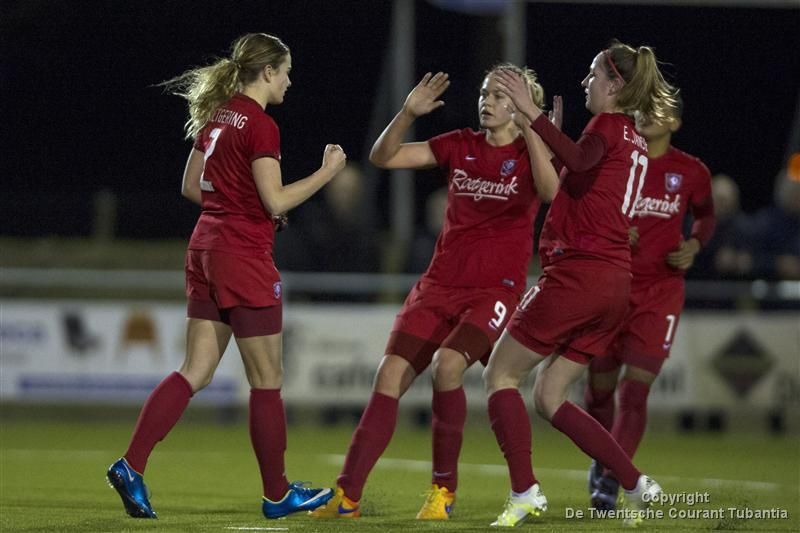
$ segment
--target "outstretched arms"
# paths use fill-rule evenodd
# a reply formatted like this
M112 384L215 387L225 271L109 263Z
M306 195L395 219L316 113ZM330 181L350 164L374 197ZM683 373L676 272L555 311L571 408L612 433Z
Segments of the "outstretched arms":
M447 73L439 72L434 75L427 73L418 84L408 95L401 111L396 115L374 143L369 158L372 163L381 168L393 169L398 168L421 168L432 167L436 165L435 157L427 142L403 143L403 137L415 119L431 112L444 105L444 101L439 99L450 84Z

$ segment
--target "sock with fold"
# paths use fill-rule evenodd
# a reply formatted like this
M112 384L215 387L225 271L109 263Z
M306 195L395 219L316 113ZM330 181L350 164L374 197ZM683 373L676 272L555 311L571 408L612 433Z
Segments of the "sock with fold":
M149 456L157 443L164 439L180 418L185 410L193 394L192 387L182 374L178 372L173 372L160 382L151 393L145 402L140 413L127 450L124 456L130 466L140 474L144 473Z
M502 389L492 394L488 401L488 411L492 429L495 434L497 442L507 462L511 483L512 491L519 493L525 492L537 482L531 465L532 445L531 426L522 396L517 389Z
M458 477L458 459L462 445L463 433L467 410L465 393L463 387L448 391L433 391L433 416L432 420L433 446L433 467L432 482L441 487L445 487L451 492L456 492Z
M564 401L551 419L551 425L568 436L581 450L604 465L613 472L616 478L625 489L631 490L636 486L640 473L635 467L628 456L608 431L587 413L571 402Z
M337 480L337 484L343 489L346 496L354 502L360 501L367 477L377 461L388 445L395 429L397 420L398 399L379 393L373 392L352 438L342 471Z

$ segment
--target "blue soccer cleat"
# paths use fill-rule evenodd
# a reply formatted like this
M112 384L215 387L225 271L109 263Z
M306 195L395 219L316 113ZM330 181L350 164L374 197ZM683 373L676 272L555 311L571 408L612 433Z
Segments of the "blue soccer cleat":
M306 488L304 482L293 482L289 485L289 489L281 500L274 502L264 497L262 505L262 511L265 517L269 519L281 518L293 513L303 511L311 511L327 503L333 495L333 491L329 488Z
M588 490L590 497L595 490L598 481L602 476L604 468L598 461L592 460L588 473Z
M617 506L617 502L619 490L619 482L609 476L602 476L596 479L595 488L591 495L591 507L600 510L615 510Z
M127 514L135 518L157 518L156 512L154 512L148 499L148 491L142 476L131 467L124 458L121 458L111 465L107 472L107 478L109 485L117 491L121 498L126 510Z

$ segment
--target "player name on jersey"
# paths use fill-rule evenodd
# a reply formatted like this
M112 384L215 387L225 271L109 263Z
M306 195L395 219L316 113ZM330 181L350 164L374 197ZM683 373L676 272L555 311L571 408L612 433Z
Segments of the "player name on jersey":
M646 139L640 135L632 129L625 125L623 129L623 136L625 140L633 144L642 150L646 152L648 149Z
M221 123L230 125L238 129L242 129L246 124L249 118L245 115L229 109L220 108L212 116L211 122Z

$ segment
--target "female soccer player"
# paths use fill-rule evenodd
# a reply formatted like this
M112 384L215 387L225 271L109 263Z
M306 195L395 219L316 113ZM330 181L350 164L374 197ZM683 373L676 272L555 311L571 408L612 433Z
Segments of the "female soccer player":
M108 481L117 490L130 516L156 519L142 478L150 452L178 421L192 396L210 383L232 334L240 351L250 387L249 420L251 440L259 464L263 485L262 511L267 518L278 518L297 511L314 509L332 497L331 489L306 488L300 483L289 483L284 472L284 453L286 445L286 423L280 392L282 381L282 313L280 276L272 260L274 225L281 214L303 202L334 177L344 165L347 158L339 145L326 145L320 170L287 186L281 182L279 127L264 110L268 105L282 103L290 82L292 63L289 48L277 37L261 33L243 35L233 43L231 56L206 67L191 70L163 85L188 100L190 117L186 125L187 137L195 140L183 176L182 194L203 208L190 241L186 257L187 329L187 348L185 360L179 370L166 377L149 396L142 409L126 453L108 469Z
M700 160L672 146L672 135L681 127L682 99L678 95L675 106L669 108L667 118L658 121L637 115L637 128L648 143L648 169L641 195L635 206L631 293L630 304L624 324L612 347L613 356L592 359L585 395L587 411L607 429L631 459L646 429L648 389L657 376L671 349L684 301L684 276L698 252L711 238L715 225L710 173ZM590 489L592 506L602 509L615 509L619 483L611 473L603 474L603 467L595 461L590 471ZM619 388L619 411L615 419L614 395L620 368L624 363L625 369ZM690 211L694 220L690 238L684 241L683 230L684 218Z
M517 110L529 118L532 127L565 166L560 189L550 209L540 237L540 254L544 271L537 284L524 295L494 351L484 374L489 400L489 414L496 437L508 464L512 489L504 509L492 526L514 526L545 509L545 502L531 467L531 426L518 387L534 366L553 354L536 379L534 398L537 411L590 455L609 467L621 482L632 505L641 510L648 496L660 492L660 486L639 472L610 434L583 410L566 400L568 387L579 378L592 358L605 356L623 320L628 303L630 284L630 248L627 231L647 167L647 145L628 115L638 111L661 120L676 93L660 74L653 51L649 47L632 48L616 41L596 55L582 84L586 93L586 108L594 115L576 144L559 131L524 97L518 80L501 72L497 75L499 88L509 96Z
M466 413L463 373L474 362L485 360L523 290L533 239L533 223L541 201L551 201L559 183L549 152L522 115L513 116L506 107L510 100L498 90L497 77L500 72L519 81L531 106L543 104L543 90L530 70L501 64L488 72L483 81L478 102L481 131L466 129L451 131L423 142L403 143L403 136L413 121L444 105L439 98L450 84L447 73L426 74L405 100L405 104L376 141L369 159L380 168L439 168L446 172L449 188L444 227L437 240L434 256L426 272L413 288L397 316L374 383L373 392L351 442L335 494L328 504L311 513L319 518L359 517L359 502L368 475L389 442L396 426L398 402L417 376L431 364L433 377L433 482L417 519L447 519L452 511L457 485L457 465Z

